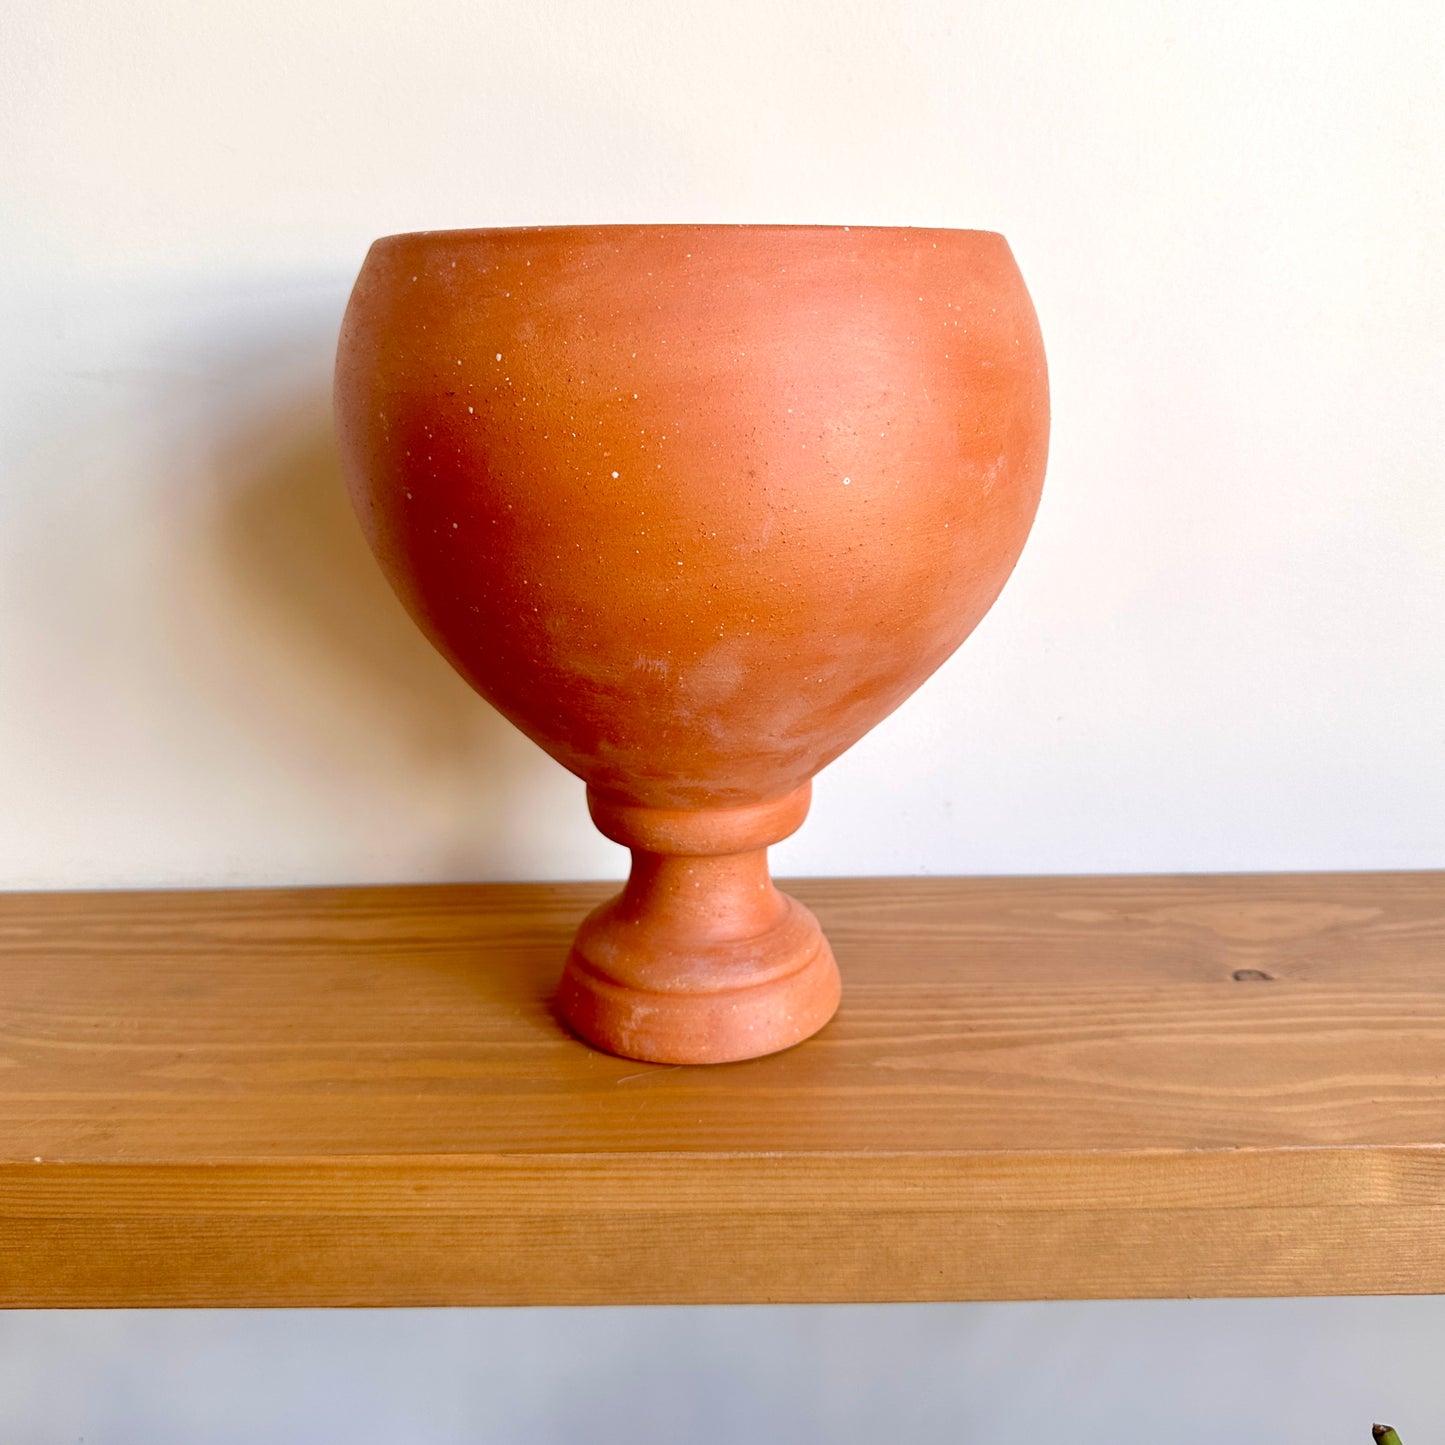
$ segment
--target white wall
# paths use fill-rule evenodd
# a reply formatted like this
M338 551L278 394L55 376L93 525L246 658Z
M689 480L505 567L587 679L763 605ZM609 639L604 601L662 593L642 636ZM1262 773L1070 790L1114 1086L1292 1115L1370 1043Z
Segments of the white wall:
M1426 867L1445 863L1445 6L1419 3L954 0L530 3L248 0L246 5L10 0L0 18L0 879L9 888L615 874L623 859L587 827L580 786L486 711L411 632L375 573L340 494L326 416L330 358L345 293L371 237L398 229L587 220L774 220L981 226L1008 234L1035 296L1051 358L1056 432L1045 502L1019 572L975 638L910 704L820 779L812 824L777 852L778 871L806 873ZM1269 1351L1273 1322L1305 1319L1322 1380L1356 1380L1375 1305L1200 1315L1137 1305L1161 1340L1148 1412L1126 1385L1136 1372L1117 1314L1025 1311L967 1398L1029 1399L1038 1365L1086 1337L1104 1342L1090 1366L1119 1408L1035 1439L1136 1440L1190 1393L1188 1321L1227 1319L1230 1337ZM1237 1438L1267 1417L1272 1440L1324 1441L1302 1412L1298 1377L1260 1375L1228 1431L1193 1433L1186 1413L1172 1439ZM131 1330L107 1357L155 1384L155 1340ZM65 1358L52 1333L27 1329L11 1342L38 1371ZM1445 1429L1439 1404L1408 1444ZM296 1358L278 1324L271 1360ZM1353 1416L1329 1439L1364 1439ZM849 1357L874 1351L861 1324Z
M811 826L777 853L780 872L827 873L1415 867L1445 864L1445 165L1445 10L1423 3L984 3L409 3L199 5L13 0L0 20L0 176L4 176L0 440L0 877L9 886L571 876L618 872L623 859L587 826L580 785L486 712L413 635L375 574L340 495L326 417L330 354L349 283L372 236L404 228L577 220L794 220L986 226L1009 235L1036 299L1052 361L1056 437L1044 505L1018 573L974 639L910 704L821 777Z
M112 1312L0 1314L0 1422L7 1445L468 1445L1205 1445L1371 1445L1370 1424L1383 1413L1407 1445L1439 1445L1445 1420L1440 1384L1445 1322L1433 1299L1105 1302L1101 1303L476 1311Z

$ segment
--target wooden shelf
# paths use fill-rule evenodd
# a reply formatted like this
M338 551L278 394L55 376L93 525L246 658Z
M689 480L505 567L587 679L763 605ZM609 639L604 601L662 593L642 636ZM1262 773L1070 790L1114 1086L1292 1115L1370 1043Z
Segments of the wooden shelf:
M771 1059L699 1070L648 1066L595 1054L563 1033L547 1003L571 930L601 885L0 895L0 1303L16 1306L424 1304L907 1300L1445 1291L1445 873L1023 880L827 880L792 885L825 921L846 978L841 1014L815 1041Z

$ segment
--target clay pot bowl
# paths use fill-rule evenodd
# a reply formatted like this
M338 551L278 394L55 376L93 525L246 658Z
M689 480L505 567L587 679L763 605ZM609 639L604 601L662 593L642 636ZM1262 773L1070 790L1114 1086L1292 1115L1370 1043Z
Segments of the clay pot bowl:
M628 886L581 925L557 997L570 1027L603 1049L645 1060L713 1063L765 1054L804 1039L828 1021L839 999L838 968L814 917L770 884L765 849L803 823L813 775L897 706L957 648L999 594L1030 528L1044 472L1048 416L1045 361L1033 307L1004 238L974 231L816 227L607 226L419 233L387 237L371 247L345 315L336 370L336 414L344 467L356 509L382 568L420 628L481 695L585 783L596 826L634 852Z

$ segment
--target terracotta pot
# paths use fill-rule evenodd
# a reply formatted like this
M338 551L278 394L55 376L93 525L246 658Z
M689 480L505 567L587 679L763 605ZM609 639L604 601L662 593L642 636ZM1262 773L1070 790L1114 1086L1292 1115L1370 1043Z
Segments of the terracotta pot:
M813 915L771 886L765 849L803 823L813 775L897 706L957 648L1000 592L1029 531L1044 472L1048 424L1046 368L1035 313L1004 238L988 232L826 227L608 226L418 233L373 244L345 314L336 372L336 413L344 466L357 512L386 575L422 630L482 696L585 782L596 826L634 852L627 888L583 922L563 974L558 1007L575 1032L608 1051L657 1062L715 1062L757 1056L798 1042L825 1024L839 1000L838 968Z

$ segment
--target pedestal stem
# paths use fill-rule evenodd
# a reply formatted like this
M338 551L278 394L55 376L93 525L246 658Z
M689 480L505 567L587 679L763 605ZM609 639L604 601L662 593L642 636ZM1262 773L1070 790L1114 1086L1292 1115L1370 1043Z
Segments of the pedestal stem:
M630 878L611 910L616 919L661 930L684 929L700 939L742 938L766 932L780 921L786 910L786 901L771 883L766 848L718 856L676 856L633 849Z
M771 885L765 848L798 828L806 814L811 792L807 785L785 798L743 808L687 811L642 808L588 792L592 814L601 831L632 849L632 872L624 891L588 916L580 928L559 988L558 1004L569 1025L587 1040L610 1052L657 1062L708 1063L756 1057L797 1043L821 1027L835 1011L840 987L835 961L813 914Z

